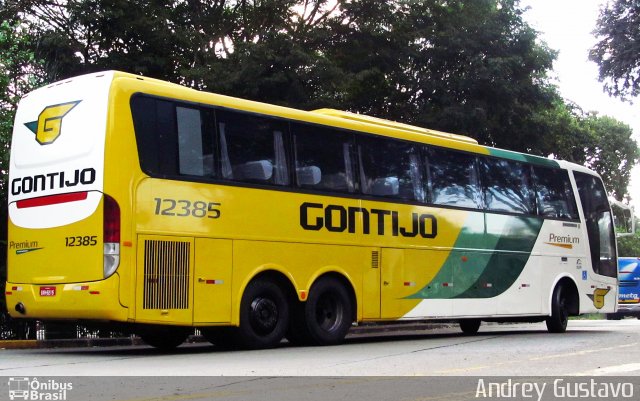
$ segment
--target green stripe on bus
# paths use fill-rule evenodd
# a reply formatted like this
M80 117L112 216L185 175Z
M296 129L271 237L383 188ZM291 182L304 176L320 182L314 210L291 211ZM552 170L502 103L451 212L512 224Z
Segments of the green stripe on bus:
M522 272L528 260L541 228L543 220L537 218L500 215L492 215L486 232L478 229L483 223L483 213L471 213L449 256L431 282L407 299L487 298L499 295L508 289Z
M489 154L493 156L516 161L523 162L549 167L556 168L560 167L556 160L542 157L515 152L501 149L489 148Z

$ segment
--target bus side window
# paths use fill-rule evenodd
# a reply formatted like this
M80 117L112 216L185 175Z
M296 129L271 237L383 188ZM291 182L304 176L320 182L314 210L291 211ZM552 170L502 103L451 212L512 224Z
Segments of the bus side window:
M523 214L535 214L533 192L530 182L530 168L525 164L509 160L488 158L481 158L480 164L485 206L488 211L516 213Z
M538 214L544 217L570 219L578 219L577 208L567 172L563 170L534 166L533 169L538 209Z
M353 193L355 189L353 173L352 149L353 135L344 131L298 123L291 123L291 128L295 153L295 168L296 186L302 188L329 191Z
M383 138L363 136L357 138L361 170L360 179L363 193L378 196L397 198L406 200L425 201L425 193L423 180L419 163L418 149L415 145L405 142Z
M285 134L287 130L287 124L279 120L245 113L222 110L216 110L218 130L220 154L221 175L223 179L244 182L250 182L280 185L289 185L289 176L285 140Z
M177 123L178 145L179 175L203 176L212 177L214 172L213 167L213 142L204 133L200 109L189 108L178 106L176 109Z
M441 205L478 209L481 208L481 200L477 174L477 170L475 164L475 157L468 154L436 148L427 148L427 169L429 177L429 187L430 203Z

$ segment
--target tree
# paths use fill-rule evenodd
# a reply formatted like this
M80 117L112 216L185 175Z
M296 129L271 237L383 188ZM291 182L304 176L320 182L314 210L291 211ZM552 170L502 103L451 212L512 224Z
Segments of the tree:
M190 70L200 68L203 55L210 51L211 44L216 42L223 24L223 0L205 1L180 1L170 2L159 0L146 1L138 0L76 0L62 1L32 0L25 2L25 12L33 22L33 28L38 37L37 54L45 60L49 79L57 80L84 73L110 69L120 69L136 74L188 84L180 79Z
M0 24L0 206L0 250L0 254L4 256L0 258L0 288L3 288L7 278L6 274L7 194L7 185L10 144L14 118L18 103L21 97L36 86L42 83L42 71L40 63L35 59L32 47L32 38L27 28L14 12L16 9L11 4L1 4L0 10L3 20ZM28 325L12 321L5 312L6 308L4 296L4 290L0 294L0 338L11 336L19 336Z
M542 150L541 155L551 155L555 158L568 161L579 164L586 163L588 145L590 147L594 140L594 136L590 130L583 124L585 114L581 108L574 104L567 102L555 93L552 106L536 113L531 123L542 139L540 146Z
M604 84L605 90L611 95L622 98L637 97L640 93L640 0L615 0L602 9L594 33L598 40L595 46L591 49L589 58L598 64L600 69L599 78Z
M37 39L36 54L45 60L49 80L105 69L117 69L176 82L199 89L305 109L332 107L472 136L483 144L546 156L550 154L600 170L618 197L624 194L630 168L637 159L637 147L614 121L590 117L562 99L547 77L557 53L537 41L537 34L523 19L518 0L269 0L150 0L16 0ZM608 123L616 133L604 133ZM610 141L600 145L601 138Z
M600 116L595 113L589 113L582 122L583 126L587 128L592 136L592 140L585 147L585 160L583 164L596 171L601 175L606 187L610 194L620 201L625 197L631 176L631 169L640 159L640 150L637 143L632 138L633 131L629 126L608 116Z
M10 143L14 116L19 101L22 96L42 82L42 71L39 64L35 59L34 54L31 49L32 39L23 24L19 21L10 22L6 20L0 24L0 177L0 202L6 204L6 194Z
M414 94L420 109L419 123L447 131L466 134L474 137L484 144L535 153L541 152L541 138L530 123L537 113L552 106L554 88L548 85L546 75L551 68L555 53L537 43L535 32L524 22L516 1L501 1L479 0L471 1L424 2L425 6L411 14L414 21L411 25L420 27L421 34L417 39L418 51L414 60L418 81Z
M510 0L440 1L363 1L343 2L341 18L331 21L331 31L335 33L326 54L343 72L340 89L341 108L399 120L445 131L464 134L477 138L481 143L535 153L542 153L542 139L533 123L536 115L552 105L556 90L547 83L546 72L551 69L555 53L536 42L536 34L523 20L517 1Z
M618 256L623 257L640 257L640 219L636 218L636 231L634 235L621 237L617 239L618 251Z

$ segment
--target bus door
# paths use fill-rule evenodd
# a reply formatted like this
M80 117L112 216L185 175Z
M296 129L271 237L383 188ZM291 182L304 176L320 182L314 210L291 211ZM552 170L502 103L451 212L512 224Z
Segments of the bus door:
M585 221L591 260L594 275L593 279L602 282L615 284L615 280L606 279L608 277L617 278L617 262L613 221L609 204L605 189L601 180L595 176L574 171L574 175L580 198Z
M453 290L453 279L451 271L440 272L440 268L444 263L449 253L447 251L383 248L381 262L381 318L386 319L395 319L403 317L448 317L452 314L450 294ZM427 300L424 304L414 310L423 300ZM437 282L433 281L438 276Z

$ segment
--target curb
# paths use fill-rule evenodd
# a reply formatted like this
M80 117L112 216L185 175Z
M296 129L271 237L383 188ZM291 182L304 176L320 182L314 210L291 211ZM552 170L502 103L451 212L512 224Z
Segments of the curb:
M0 350L7 349L37 349L95 347L126 346L137 346L146 344L139 337L131 336L132 337L110 338L57 339L45 340L0 340ZM353 338L374 334L380 334L406 332L426 331L457 326L451 323L415 323L366 324L352 327L346 337ZM202 336L191 335L185 343L195 343L208 342Z
M0 340L0 349L22 349L37 348L39 341L35 340Z
M134 338L92 339L94 338L77 339L42 340L0 340L0 350L5 349L38 349L61 348L86 347L128 346L133 345L138 345L145 344L137 337Z

